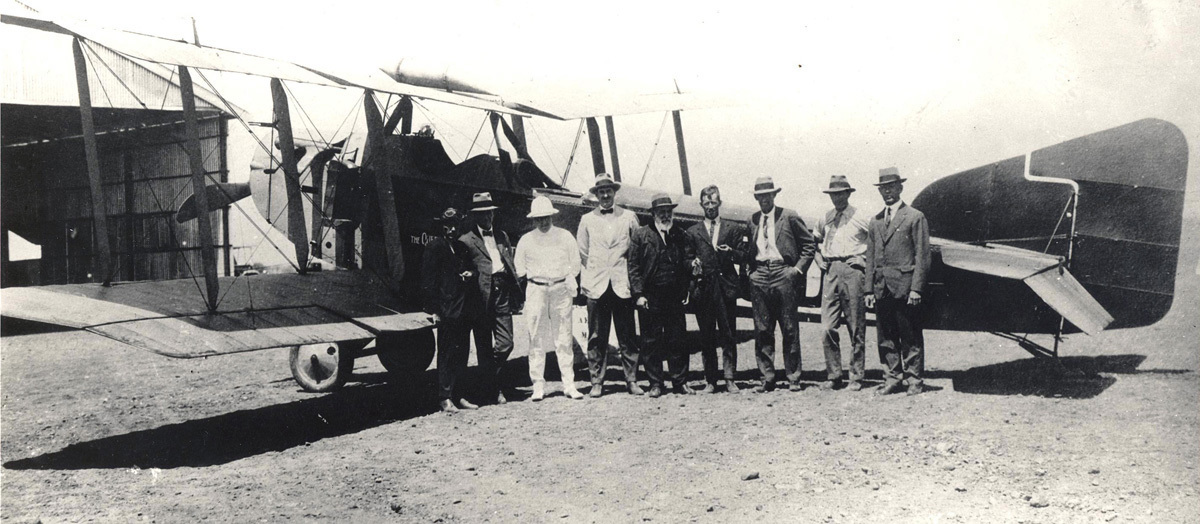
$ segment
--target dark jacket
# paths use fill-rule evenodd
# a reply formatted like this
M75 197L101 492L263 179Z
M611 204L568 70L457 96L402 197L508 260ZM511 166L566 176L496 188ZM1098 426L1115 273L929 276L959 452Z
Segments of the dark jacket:
M686 232L688 244L688 255L687 266L690 272L693 259L700 259L703 277L706 282L718 284L724 297L728 300L736 299L739 291L739 276L736 264L741 265L745 263L748 246L748 230L744 224L722 219L718 233L717 245L728 245L733 251L719 251L713 248L711 238L703 220L689 228Z
M478 275L477 284L468 295L468 310L473 314L485 312L492 299L493 283L492 260L477 227L472 227L468 232L460 236L459 240L465 247L467 256ZM503 314L514 314L522 309L524 296L517 284L514 257L514 249L506 232L494 228L494 238L507 274L501 278L499 285L504 286L509 300L507 305L496 312Z
M787 265L794 266L802 275L806 274L808 269L812 262L816 248L815 241L809 229L795 211L775 206L773 213L776 246ZM762 215L760 211L753 214L750 223L749 246L747 262L751 270L755 269L758 249L757 242Z
M448 319L459 318L463 315L465 299L470 288L475 286L474 277L465 281L459 276L464 271L473 270L466 257L466 249L457 241L438 236L430 240L423 250L421 272L421 287L425 311Z
M886 209L873 218L869 227L866 276L869 287L867 292L883 297L885 292L896 298L906 298L910 290L923 294L930 265L930 245L928 223L922 212L902 203L888 227L884 222Z
M653 296L648 296L651 302L650 307L655 308L660 306L654 302L664 300L682 306L682 302L686 296L691 270L687 263L687 242L685 232L676 223L668 230L666 244L651 221L651 225L641 227L634 231L631 238L627 257L631 295L635 301L640 297L645 296L652 283L656 282L664 263L674 264L674 278L667 286L653 286Z

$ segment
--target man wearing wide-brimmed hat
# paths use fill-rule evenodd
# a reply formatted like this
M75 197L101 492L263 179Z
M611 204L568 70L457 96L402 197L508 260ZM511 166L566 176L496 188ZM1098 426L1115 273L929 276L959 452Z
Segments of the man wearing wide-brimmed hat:
M824 354L826 363L827 379L820 387L824 390L833 390L842 382L842 363L837 328L842 324L846 324L851 346L848 390L857 391L861 389L865 368L865 338L866 326L864 301L866 257L869 219L848 202L854 190L844 175L832 175L828 189L822 191L830 196L833 206L818 222L814 234L817 244L816 262L823 274L821 309Z
M880 169L877 186L886 207L872 219L869 229L866 276L868 287L864 300L867 307L875 307L877 334L880 358L885 368L885 383L878 391L879 395L899 392L907 378L909 396L923 392L924 345L920 305L922 301L931 260L928 223L924 214L900 200L904 180L896 167Z
M516 275L525 282L525 316L529 340L529 372L533 387L532 401L541 401L545 395L544 371L547 345L555 350L557 363L562 379L563 394L573 399L583 398L576 388L573 368L574 358L571 329L571 305L577 293L576 277L581 269L576 240L569 232L553 225L553 216L558 213L549 198L540 194L533 199L528 217L534 222L535 228L523 236L518 243L515 258ZM548 324L548 329L542 329L543 324Z
M467 296L466 310L470 319L481 375L481 390L486 401L504 405L508 400L500 383L502 369L513 349L513 315L521 310L524 298L518 287L512 246L506 233L494 227L494 212L497 208L488 192L474 193L471 211L472 227L459 238L478 274L477 284Z
M801 391L801 358L797 307L805 286L805 275L812 261L815 248L813 237L802 219L792 210L775 206L775 197L782 189L776 187L771 177L760 177L755 181L754 194L761 210L753 214L751 220L749 265L752 303L756 335L756 358L764 381L753 390L760 393L773 390L775 379L774 353L775 325L778 324L782 333L784 363L790 391Z
M594 398L601 396L608 358L608 343L610 328L615 324L624 376L630 394L640 395L644 393L637 383L638 350L635 339L636 333L629 283L627 251L632 233L639 227L638 218L631 212L615 205L615 196L621 185L609 175L602 172L596 176L593 187L589 190L599 202L599 207L581 217L576 237L579 253L582 261L581 288L587 299L588 323L588 356L592 387L588 394Z
M684 305L691 273L688 263L687 242L683 230L674 222L673 211L678 204L667 194L661 192L652 198L650 209L654 217L653 222L634 231L630 242L628 267L631 292L638 310L642 339L642 361L650 381L649 397L659 397L664 393L666 379L670 380L678 393L689 394L693 392L686 383L689 352L682 342L686 330ZM663 373L663 359L668 361L669 377Z
M458 380L466 369L469 353L469 338L470 328L464 309L467 294L475 284L476 274L466 254L466 249L458 240L458 230L462 217L457 209L450 207L434 220L435 226L440 228L442 234L431 239L424 248L421 269L421 288L424 301L424 310L436 317L438 326L437 347L437 365L440 405L441 411L454 412L462 409L477 409L476 405L463 398L457 388Z

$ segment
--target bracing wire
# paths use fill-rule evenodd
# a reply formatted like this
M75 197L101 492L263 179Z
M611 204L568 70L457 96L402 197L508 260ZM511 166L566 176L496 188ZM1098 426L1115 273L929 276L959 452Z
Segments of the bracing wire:
M646 165L640 180L639 181L638 186L642 186L644 182L660 141L667 119L667 115L670 113L664 113L664 117L659 130L655 141L651 149L650 155L648 156Z

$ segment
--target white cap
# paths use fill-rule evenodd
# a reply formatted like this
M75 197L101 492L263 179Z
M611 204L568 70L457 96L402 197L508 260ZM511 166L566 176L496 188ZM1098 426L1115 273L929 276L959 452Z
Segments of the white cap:
M554 208L550 199L543 195L539 195L532 201L530 213L527 216L527 218L535 218L553 216L559 212Z

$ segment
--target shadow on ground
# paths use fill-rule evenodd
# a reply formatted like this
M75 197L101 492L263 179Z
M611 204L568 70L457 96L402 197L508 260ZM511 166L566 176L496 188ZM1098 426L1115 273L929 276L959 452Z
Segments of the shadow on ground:
M417 391L412 386L376 385L371 380L360 385L349 386L339 392L294 402L238 411L70 445L58 451L24 459L5 462L3 466L8 469L40 469L71 470L78 469L202 467L226 463L271 451L280 451L323 439L353 433L396 421L427 415L437 409L430 386ZM434 384L433 373L425 373L421 380L428 384Z
M1192 371L1165 369L1143 370L1137 369L1147 357L1143 355L1125 354L1124 355L1063 357L1055 361L1050 359L1032 358L978 367L963 371L950 373L955 391L976 394L1007 395L1031 395L1035 396L1078 399L1095 398L1118 380L1114 375L1133 374L1180 374Z

